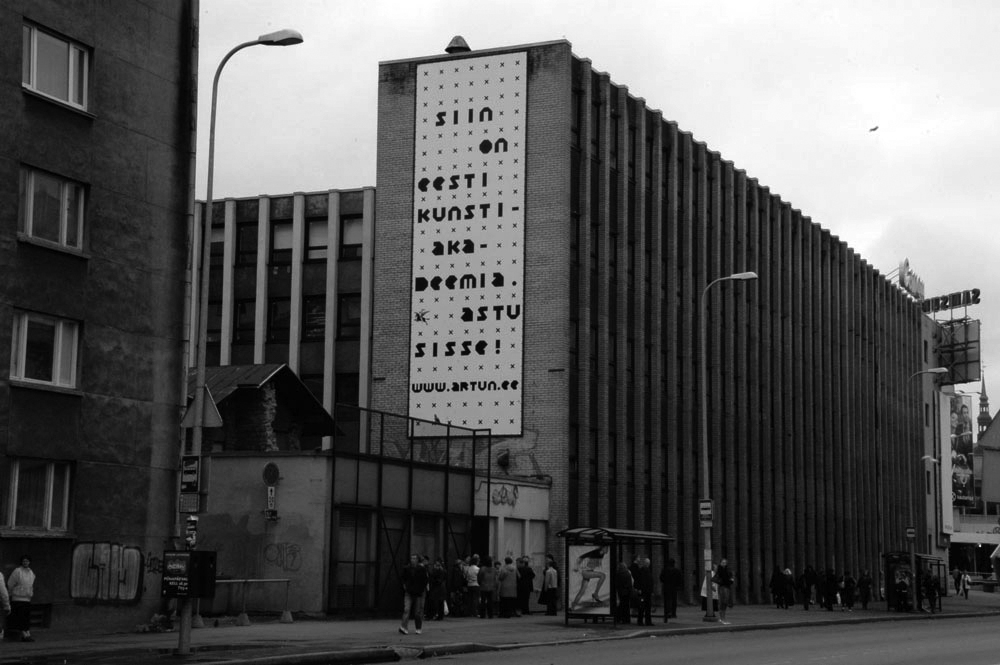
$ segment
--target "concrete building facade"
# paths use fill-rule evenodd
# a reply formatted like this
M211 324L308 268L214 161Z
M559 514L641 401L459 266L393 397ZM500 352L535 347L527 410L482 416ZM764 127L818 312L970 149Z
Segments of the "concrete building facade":
M0 194L4 202L0 225L0 368L0 475L0 568L8 574L23 554L30 554L37 577L33 602L42 621L131 626L148 619L159 606L160 556L174 540L180 417L184 398L185 307L188 236L193 198L193 144L197 47L197 2L185 0L127 2L15 0L0 8L4 64L0 94Z
M371 407L493 431L492 455L504 450L510 475L551 479L546 547L559 553L555 532L580 525L665 532L677 538L675 557L692 582L704 567L699 499L714 499L713 554L730 559L741 601L762 601L774 566L878 572L882 553L907 549L906 527L925 512L921 458L935 431L923 415L932 401L933 377L913 374L937 364L919 305L871 266L848 245L572 51L568 41L552 42L387 62L380 65ZM702 487L701 409L709 420L710 489ZM923 521L915 525L918 551L939 541ZM759 276L751 282L723 281L705 293L712 280L748 270ZM706 360L707 404L699 398L702 350Z

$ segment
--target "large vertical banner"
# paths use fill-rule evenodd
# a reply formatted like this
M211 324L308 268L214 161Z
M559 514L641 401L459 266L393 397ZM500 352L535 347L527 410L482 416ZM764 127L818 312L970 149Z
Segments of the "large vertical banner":
M419 65L417 71L416 120L414 172L409 416L472 428L490 428L495 436L522 434L522 380L526 91L526 53L518 52Z
M951 476L953 505L969 507L975 505L973 455L975 433L971 414L971 398L967 396L955 395L950 398L950 406Z

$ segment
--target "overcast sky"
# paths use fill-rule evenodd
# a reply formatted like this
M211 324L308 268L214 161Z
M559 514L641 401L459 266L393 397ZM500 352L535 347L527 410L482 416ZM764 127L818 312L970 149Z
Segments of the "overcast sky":
M305 43L287 48L256 47L240 52L226 65L219 88L214 198L375 186L378 62L440 54L454 35L463 35L473 50L566 38L575 52L657 110L844 241L885 275L907 257L930 297L979 287L983 304L953 313L982 320L984 365L994 413L1000 405L1000 196L1000 2L989 0L841 0L747 1L451 0L201 0L198 197L204 199L212 76L220 60L231 47L282 27L300 30Z

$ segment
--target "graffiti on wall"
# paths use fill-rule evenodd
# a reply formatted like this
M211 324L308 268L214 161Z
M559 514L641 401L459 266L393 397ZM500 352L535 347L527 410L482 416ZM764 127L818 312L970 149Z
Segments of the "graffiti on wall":
M76 601L111 604L137 602L141 596L143 586L142 581L145 570L141 551L137 547L111 543L78 543L73 549L70 596Z
M518 497L518 487L515 485L502 484L493 488L491 494L491 500L494 505L508 505L515 508Z
M280 543L267 544L264 549L264 559L267 564L277 567L286 572L295 572L300 570L302 565L301 547L297 543L285 542Z

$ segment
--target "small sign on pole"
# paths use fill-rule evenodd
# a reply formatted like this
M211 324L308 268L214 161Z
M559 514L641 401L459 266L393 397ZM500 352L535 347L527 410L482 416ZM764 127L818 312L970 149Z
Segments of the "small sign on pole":
M913 527L906 527L906 538L909 540L914 540L916 535L915 528Z
M700 525L703 527L711 527L712 525L714 514L714 505L712 499L704 499L699 501L699 509Z

